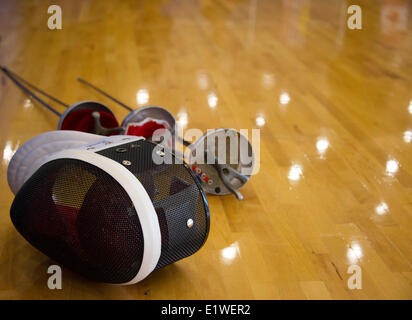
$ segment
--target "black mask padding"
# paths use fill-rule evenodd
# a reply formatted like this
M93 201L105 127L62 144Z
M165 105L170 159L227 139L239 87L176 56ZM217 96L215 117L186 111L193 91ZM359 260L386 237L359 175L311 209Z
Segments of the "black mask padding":
M156 145L145 140L141 140L122 145L121 149L114 147L97 152L120 163L125 160L131 161L131 165L125 167L131 171L139 180L145 188L154 205L158 217L162 239L161 255L156 268L157 269L191 255L200 249L206 240L209 232L209 211L207 201L200 184L186 164L176 164L173 155L173 164L155 164L151 158ZM188 218L195 221L190 229L187 225Z
M92 280L109 283L124 283L133 279L139 270L142 262L144 243L142 231L137 214L132 202L124 189L117 181L104 171L88 163L79 160L69 159L58 159L45 164L28 179L17 194L11 208L11 219L17 230L36 248L60 264Z

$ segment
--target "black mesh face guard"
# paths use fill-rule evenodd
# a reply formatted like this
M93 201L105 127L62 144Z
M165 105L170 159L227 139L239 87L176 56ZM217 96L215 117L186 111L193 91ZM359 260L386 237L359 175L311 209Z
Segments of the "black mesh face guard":
M135 175L145 188L152 202L158 216L162 240L161 255L156 267L157 269L189 256L199 250L207 239L210 221L207 201L203 191L197 179L186 164L178 164L172 161L173 164L155 164L151 158L156 145L145 140L140 140L119 146L96 152L120 163L128 163L127 168ZM191 218L193 225L189 224Z
M17 194L11 208L11 219L17 230L35 247L60 264L92 280L109 283L124 283L130 281L135 276L139 269L142 261L144 240L140 223L132 202L122 186L108 174L95 166L79 160L69 159L59 159L44 164L22 187Z
M97 166L84 161L68 158L62 158L45 163L26 181L17 194L11 208L11 219L17 230L35 247L60 264L92 280L109 283L123 284L133 280L141 267L144 253L144 235L138 213L140 208L136 207L121 184L108 173ZM126 168L140 181L150 198L156 213L161 235L161 253L155 269L159 268L184 258L198 251L207 239L209 228L209 212L207 202L199 183L186 164L155 164L152 159L152 154L156 145L143 139L101 150L96 153L122 164Z

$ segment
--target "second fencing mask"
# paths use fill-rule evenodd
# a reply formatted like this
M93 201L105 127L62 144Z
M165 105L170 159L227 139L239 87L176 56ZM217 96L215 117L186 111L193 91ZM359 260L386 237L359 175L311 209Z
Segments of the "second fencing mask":
M155 270L191 255L200 249L206 240L209 232L209 210L205 196L196 178L185 164L154 164L152 156L156 149L154 144L140 137L124 136L113 136L105 138L96 135L71 131L54 131L40 135L24 144L13 156L8 169L8 183L16 195L11 208L11 219L16 228L26 240L39 250L60 264L92 280L115 284L133 284L143 279Z

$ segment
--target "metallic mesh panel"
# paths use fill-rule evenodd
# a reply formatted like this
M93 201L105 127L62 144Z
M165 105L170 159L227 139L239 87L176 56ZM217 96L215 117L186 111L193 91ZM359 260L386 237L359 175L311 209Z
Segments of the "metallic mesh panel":
M192 254L199 250L206 240L209 232L209 211L206 198L197 179L185 164L155 164L152 159L152 154L156 145L145 140L140 140L97 152L120 163L127 163L126 167L136 176L145 188L151 199L157 213L161 230L162 242L162 253L156 268L160 268ZM190 229L187 225L188 219L192 219L194 223Z
M35 247L60 264L93 280L109 283L122 283L130 281L139 271L143 255L143 238L141 226L135 209L129 197L120 184L104 171L83 161L71 159L58 159L45 164L26 182L16 196L11 209L11 218L17 230Z

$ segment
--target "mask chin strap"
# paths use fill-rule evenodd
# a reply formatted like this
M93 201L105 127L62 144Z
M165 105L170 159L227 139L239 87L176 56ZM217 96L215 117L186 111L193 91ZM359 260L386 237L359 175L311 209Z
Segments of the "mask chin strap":
M103 127L100 120L100 113L96 111L92 113L92 114L94 121L94 126L93 133L99 135L107 136L114 133L119 133L124 132L124 128L123 127L107 128Z

